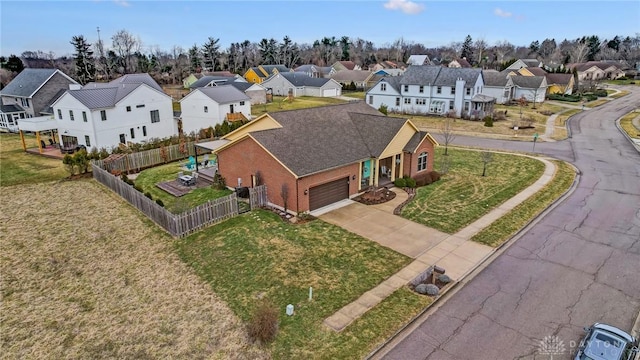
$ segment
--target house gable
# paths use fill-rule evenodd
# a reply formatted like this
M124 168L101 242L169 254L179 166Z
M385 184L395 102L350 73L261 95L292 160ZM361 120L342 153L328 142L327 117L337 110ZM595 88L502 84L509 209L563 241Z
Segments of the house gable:
M393 139L386 147L379 157L379 158L383 158L391 156L398 153L402 152L407 144L415 134L420 131L411 123L408 119L403 125L401 129L396 133Z
M249 133L259 131L279 128L283 127L275 119L268 114L264 114L239 128L224 136L223 139L229 140L233 142L243 137Z

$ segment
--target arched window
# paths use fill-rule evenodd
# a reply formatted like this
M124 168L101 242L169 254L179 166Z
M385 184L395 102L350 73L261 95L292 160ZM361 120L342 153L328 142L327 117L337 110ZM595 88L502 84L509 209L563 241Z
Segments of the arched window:
M427 169L428 159L428 153L426 152L422 152L418 157L418 166L417 170L420 171L425 170Z

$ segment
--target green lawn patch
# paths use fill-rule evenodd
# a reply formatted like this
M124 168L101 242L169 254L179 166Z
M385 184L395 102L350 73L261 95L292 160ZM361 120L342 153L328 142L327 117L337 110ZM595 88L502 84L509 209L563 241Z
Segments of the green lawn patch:
M346 101L340 99L327 97L294 97L292 100L286 97L274 96L272 102L267 104L261 104L253 105L251 110L253 115L256 116L266 113L276 112L280 111L301 109L315 107L324 106L332 104L339 104L346 103Z
M541 161L526 157L506 154L494 153L492 162L488 163L486 176L482 177L483 167L480 152L475 151L449 148L448 155L450 161L449 172L442 176L441 180L433 184L416 189L416 197L402 210L402 216L408 219L450 234L457 232L515 195L533 183L543 174L545 166ZM435 153L436 169L443 158L444 147L439 147Z
M181 162L175 162L148 169L141 172L135 180L135 185L141 188L143 193L150 193L154 199L161 199L166 209L174 213L180 213L194 207L205 203L210 200L226 196L231 194L232 190L219 190L212 187L200 188L196 189L185 195L180 197L176 197L157 187L157 183L173 180L177 178L178 172L183 171L181 168Z
M343 91L342 95L348 97L357 98L355 99L360 99L364 100L366 95L367 94L363 91L357 92L347 92Z
M632 121L635 117L640 116L640 112L633 111L622 117L620 121L620 125L622 128L631 138L640 139L640 129L635 126Z
M472 240L484 244L495 247L500 245L510 238L523 227L532 219L543 211L570 188L575 178L575 171L569 164L559 161L554 161L557 169L554 179L541 190L532 196L523 203L517 206L507 214L494 222L488 227L484 229L472 237Z
M610 97L615 99L618 98L628 95L630 93L627 91L623 90L615 94L611 95L610 96Z
M260 297L270 299L281 311L279 332L275 341L269 347L275 359L330 358L353 358L354 354L365 354L382 339L391 334L399 324L409 319L427 304L428 300L404 290L398 292L339 334L329 330L322 324L323 320L408 264L411 259L331 224L319 220L298 224L284 223L277 214L263 210L256 210L233 218L175 242L178 254L229 306L242 320L248 320ZM290 317L284 314L286 304L295 305L295 315ZM309 286L314 288L314 301L307 301Z
M63 165L61 160L44 157L39 155L26 153L23 149L19 135L3 133L0 136L0 186L10 186L20 184L37 183L60 180L69 176ZM25 141L28 148L37 147L35 136L25 135Z

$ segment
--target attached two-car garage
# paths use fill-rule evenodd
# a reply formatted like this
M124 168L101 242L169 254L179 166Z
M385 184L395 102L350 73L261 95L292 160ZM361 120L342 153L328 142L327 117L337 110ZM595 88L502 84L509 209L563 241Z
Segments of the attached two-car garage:
M311 211L331 204L349 198L349 177L340 179L309 188L309 207Z

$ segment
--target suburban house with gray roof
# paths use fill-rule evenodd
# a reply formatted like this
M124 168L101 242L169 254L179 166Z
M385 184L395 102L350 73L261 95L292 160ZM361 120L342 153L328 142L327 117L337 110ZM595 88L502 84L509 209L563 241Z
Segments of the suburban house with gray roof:
M366 100L369 105L377 109L383 105L387 106L388 111L411 114L438 114L442 115L452 112L458 117L483 118L487 113L491 113L495 99L483 94L484 82L481 69L471 68L452 68L437 66L421 66L411 65L400 77L384 77L366 93Z
M545 76L529 76L515 75L510 77L514 87L513 99L519 99L524 97L527 100L531 102L540 103L544 102L547 90L547 81Z
M311 77L320 78L327 78L331 76L331 75L337 71L331 66L325 67L321 67L316 65L310 64L307 64L296 67L293 72L304 73Z
M373 72L365 70L340 70L331 75L331 78L343 86L349 86L352 84L354 84L356 88L361 90L366 89L373 85L370 80L374 77Z
M506 68L505 70L512 70L516 71L522 68L535 67L542 67L542 62L536 59L518 59Z
M4 88L0 92L0 129L6 131L17 132L19 119L31 118L46 115L42 112L46 112L52 102L60 95L62 90L68 90L69 86L77 84L77 82L59 70L55 69L39 69L27 68L21 72Z
M270 113L265 114L223 137L221 146L213 150L218 160L218 171L227 181L230 186L254 186L263 184L267 186L269 202L276 207L295 213L316 210L339 201L353 197L371 186L389 184L395 179L404 175L415 176L432 170L434 162L434 148L438 144L428 133L419 131L410 120L385 116L363 102L359 101L345 104Z
M266 103L266 89L258 83L250 83L240 76L234 76L230 77L226 76L203 76L189 87L193 90L197 88L217 86L230 85L244 93L250 98L251 105Z
M262 82L261 85L276 96L287 96L290 94L294 97L304 96L325 97L333 97L341 95L342 86L333 79L323 78L313 78L303 73L291 72L286 73L277 73Z
M511 76L509 76L504 72L499 72L495 70L484 70L482 71L484 82L483 94L494 97L496 99L496 103L501 104L509 103L515 97L515 90Z
M107 83L88 83L80 89L68 90L52 104L53 115L57 123L60 144L66 147L84 145L90 151L93 147L110 149L123 144L143 142L152 138L161 138L177 135L178 131L177 124L173 117L172 100L148 74L128 74Z
M181 110L180 120L183 132L188 133L197 132L202 129L206 129L222 123L224 121L249 121L251 118L251 99L243 92L237 89L232 85L224 85L222 86L209 86L195 89L180 100Z

